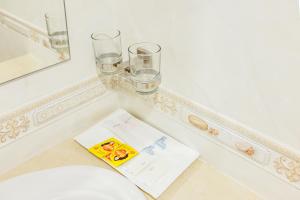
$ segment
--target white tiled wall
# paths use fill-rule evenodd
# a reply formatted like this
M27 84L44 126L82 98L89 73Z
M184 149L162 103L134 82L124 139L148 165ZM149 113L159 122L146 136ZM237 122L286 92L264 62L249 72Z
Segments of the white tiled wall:
M111 23L116 23L126 36L125 44L136 41L154 41L160 43L163 47L163 60L162 64L163 84L170 89L247 125L296 149L300 149L300 140L297 120L300 113L300 95L298 91L300 68L300 17L297 0L286 1L282 0L254 0L250 1L230 0L166 0L162 1L128 0L118 1L111 1L112 10L116 17L115 21L107 17Z
M242 0L150 0L66 0L72 60L68 62L2 86L0 90L0 113L24 103L28 102L83 79L96 73L91 44L89 37L91 33L99 29L113 27L122 30L124 57L127 57L127 47L130 43L144 41L151 41L159 43L163 46L162 66L163 84L168 88L262 132L279 141L299 149L300 145L297 122L297 116L300 112L299 101L298 82L300 58L300 28L299 24L300 20L297 0L254 0L250 1Z

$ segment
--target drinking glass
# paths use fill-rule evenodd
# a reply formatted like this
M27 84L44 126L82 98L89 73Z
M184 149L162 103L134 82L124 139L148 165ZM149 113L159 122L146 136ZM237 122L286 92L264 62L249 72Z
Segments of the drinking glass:
M137 43L133 44L128 48L129 56L130 74L131 72L133 82L135 86L137 92L142 93L150 93L156 91L160 83L161 79L160 75L161 53L161 46L157 44L148 42L141 43Z
M114 74L119 71L118 70L118 66L122 61L122 53L121 38L121 34L119 30L112 30L114 31L105 32L101 32L93 33L91 36L92 39L97 68L99 69L101 73L106 74Z

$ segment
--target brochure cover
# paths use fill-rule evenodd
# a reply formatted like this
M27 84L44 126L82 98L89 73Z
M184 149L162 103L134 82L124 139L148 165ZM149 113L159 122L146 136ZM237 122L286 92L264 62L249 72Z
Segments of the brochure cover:
M75 138L75 140L92 153L99 158L102 159L126 177L143 190L155 198L158 198L176 179L192 162L198 158L199 154L195 151L184 145L160 131L134 117L124 110L119 109L91 128Z

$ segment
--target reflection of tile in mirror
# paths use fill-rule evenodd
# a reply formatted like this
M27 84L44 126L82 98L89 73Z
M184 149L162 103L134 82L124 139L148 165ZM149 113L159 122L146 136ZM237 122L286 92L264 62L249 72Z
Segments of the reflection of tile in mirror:
M64 61L69 60L69 44L66 23L64 1L62 0L45 0L41 1L35 0L29 0L22 2L14 0L4 0L0 2L0 61L0 75L1 73L0 84L2 83L33 72ZM52 34L53 30L55 30L55 34ZM48 16L48 20L46 20L46 15Z
M21 56L7 60L1 63L0 64L0 82L5 82L12 79L16 77L18 77L36 70L40 69L39 65L39 61L31 54L26 54Z

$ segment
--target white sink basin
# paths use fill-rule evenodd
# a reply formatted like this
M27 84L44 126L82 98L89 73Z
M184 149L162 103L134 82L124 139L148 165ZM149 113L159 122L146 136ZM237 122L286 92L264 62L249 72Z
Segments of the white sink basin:
M70 166L68 167L64 167L41 171L28 174L13 178L4 182L0 183L0 199L3 200L147 200L143 194L137 187L122 176L114 172L108 170L95 167L85 166Z

